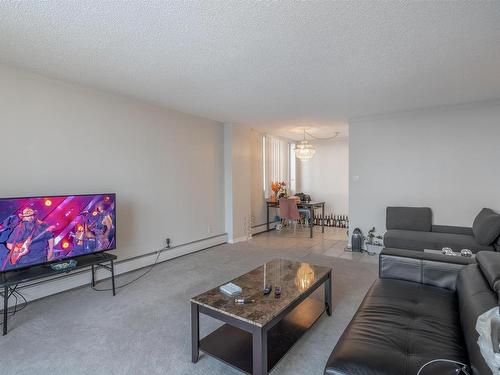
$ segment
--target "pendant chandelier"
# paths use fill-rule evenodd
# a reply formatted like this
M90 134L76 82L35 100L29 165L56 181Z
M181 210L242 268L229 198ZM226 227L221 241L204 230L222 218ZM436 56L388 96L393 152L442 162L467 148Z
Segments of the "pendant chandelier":
M306 131L304 128L304 136L303 140L296 144L295 149L295 155L298 159L302 161L306 161L312 159L316 153L316 149L314 147L310 142L306 140Z
M306 140L306 135L313 139L318 140L326 141L331 140L339 136L340 132L335 132L333 136L325 137L317 137L310 133L304 127L304 135L303 140L295 145L295 156L302 161L306 161L312 159L316 152L315 148L310 142Z

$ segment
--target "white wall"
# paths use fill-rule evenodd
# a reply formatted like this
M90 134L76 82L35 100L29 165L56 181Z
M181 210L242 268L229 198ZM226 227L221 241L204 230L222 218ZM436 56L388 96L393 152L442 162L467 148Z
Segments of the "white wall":
M251 129L243 126L235 126L231 124L224 124L224 135L225 153L224 157L225 177L225 207L226 229L228 236L228 242L233 243L246 240L250 237L251 215L251 160L250 137Z
M224 233L224 198L223 127L216 122L147 104L127 98L113 95L53 80L0 65L0 112L2 171L0 186L0 197L105 192L117 192L117 222L118 248L115 252L120 260L151 252L162 247L166 237L171 237L173 245L180 244Z
M266 204L263 185L263 155L262 151L263 145L263 141L262 141L264 134L252 128L250 135L251 168L251 213L253 220L253 226L261 226L266 223Z
M350 186L350 198L351 230L358 226L365 232L374 225L381 234L385 231L385 208L390 205L429 206L433 209L434 223L443 224L471 226L475 216L483 206L500 210L500 175L499 171L500 153L500 102L467 105L368 118L350 122L349 138Z
M348 137L342 136L329 141L313 141L316 150L316 154L311 160L305 161L300 161L297 159L298 172L297 179L298 181L297 188L304 193L310 194L314 201L326 201L325 210L325 214L348 214L348 200L349 178L348 173L349 161L348 163L349 152Z

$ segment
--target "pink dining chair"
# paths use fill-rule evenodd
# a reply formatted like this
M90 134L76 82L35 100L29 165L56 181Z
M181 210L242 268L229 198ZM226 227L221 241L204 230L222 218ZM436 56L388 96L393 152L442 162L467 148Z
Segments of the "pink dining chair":
M282 220L288 220L289 212L288 199L283 197L284 198L279 198L279 215Z
M294 225L294 233L296 230L297 223L301 220L300 212L298 210L297 203L296 199L290 198L279 198L279 206L280 208L279 215L282 220L282 224L292 221Z
M299 212L296 199L292 198L288 199L287 198L288 212L288 219L293 221L294 227L294 233L296 230L297 224L301 219L300 212Z

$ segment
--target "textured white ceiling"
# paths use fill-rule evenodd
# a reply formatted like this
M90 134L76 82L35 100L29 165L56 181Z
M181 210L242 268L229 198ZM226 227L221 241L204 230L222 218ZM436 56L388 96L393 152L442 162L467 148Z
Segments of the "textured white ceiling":
M335 123L352 117L410 109L500 98L500 2L437 2L294 2L171 1L167 2L123 1L60 1L0 2L0 62L26 68L46 75L156 102L173 108L218 120L279 128L283 127Z

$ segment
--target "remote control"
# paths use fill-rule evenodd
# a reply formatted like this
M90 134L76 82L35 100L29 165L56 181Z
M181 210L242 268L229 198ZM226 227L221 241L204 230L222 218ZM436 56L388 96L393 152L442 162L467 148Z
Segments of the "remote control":
M272 285L270 284L268 284L268 286L267 284L263 290L263 294L265 295L269 295L271 293L272 289Z
M234 300L235 304L247 304L255 302L255 300L251 299L239 298L241 299L236 299Z

